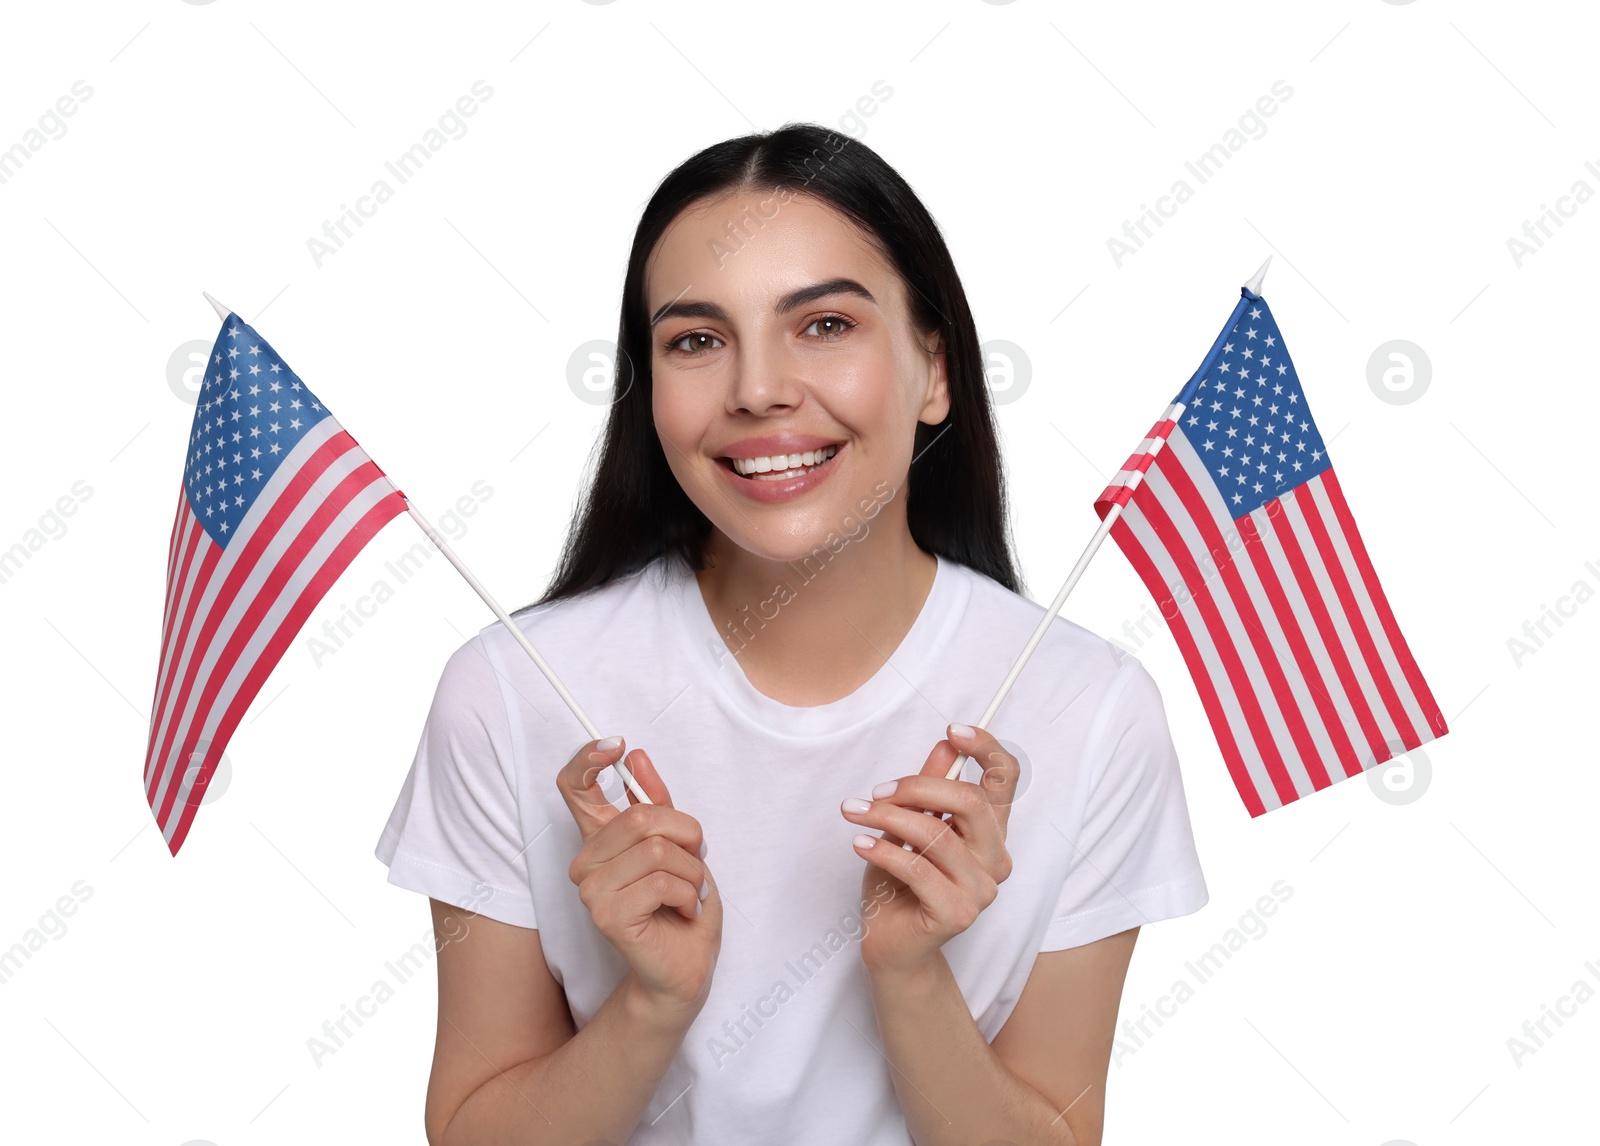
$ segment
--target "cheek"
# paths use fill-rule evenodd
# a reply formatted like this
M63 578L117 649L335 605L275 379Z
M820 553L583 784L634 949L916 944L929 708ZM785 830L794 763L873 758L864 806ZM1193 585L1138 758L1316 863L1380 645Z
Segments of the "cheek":
M669 465L682 484L694 480L689 468L690 460L698 456L715 411L694 388L686 385L661 385L658 381L653 388L652 416L656 432L661 441Z

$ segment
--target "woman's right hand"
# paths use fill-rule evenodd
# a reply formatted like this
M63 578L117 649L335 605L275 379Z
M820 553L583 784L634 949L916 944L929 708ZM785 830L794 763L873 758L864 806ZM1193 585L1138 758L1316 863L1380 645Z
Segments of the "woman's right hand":
M629 754L625 765L655 803L642 805L628 788L629 808L619 812L604 795L598 782L600 773L623 757L621 739L608 751L592 741L582 747L557 775L557 785L585 840L568 870L596 927L630 964L636 982L650 1000L674 1011L698 1010L708 991L720 947L723 908L708 869L699 855L704 841L699 821L672 806L668 790L642 748ZM704 902L699 898L702 882L708 890Z

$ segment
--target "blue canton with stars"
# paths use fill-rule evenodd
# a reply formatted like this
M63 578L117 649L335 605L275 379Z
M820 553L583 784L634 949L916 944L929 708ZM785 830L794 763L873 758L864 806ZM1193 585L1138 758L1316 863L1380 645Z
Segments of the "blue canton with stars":
M1326 446L1311 416L1298 377L1278 327L1264 299L1247 293L1237 323L1223 336L1219 354L1204 373L1191 380L1173 401L1186 403L1178 422L1220 491L1235 521L1330 468Z
M260 335L235 315L230 313L215 343L199 395L185 469L185 488L190 506L214 542L225 549L252 505L292 448L329 413Z

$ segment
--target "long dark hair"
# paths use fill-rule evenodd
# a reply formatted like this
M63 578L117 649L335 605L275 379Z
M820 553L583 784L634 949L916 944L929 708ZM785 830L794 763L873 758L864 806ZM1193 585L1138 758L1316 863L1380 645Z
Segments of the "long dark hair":
M667 175L647 204L636 229L623 288L612 402L590 485L578 503L555 575L544 596L524 609L577 595L644 567L663 554L677 553L698 571L711 524L682 489L669 466L653 424L650 329L645 297L645 263L665 229L692 203L737 189L809 195L828 204L871 234L906 284L913 322L922 330L943 332L951 410L939 425L917 424L905 509L911 535L919 547L985 574L1014 592L1020 592L1009 536L1002 466L975 323L948 249L932 216L902 177L866 144L814 123L789 123L776 130L726 140L698 152Z

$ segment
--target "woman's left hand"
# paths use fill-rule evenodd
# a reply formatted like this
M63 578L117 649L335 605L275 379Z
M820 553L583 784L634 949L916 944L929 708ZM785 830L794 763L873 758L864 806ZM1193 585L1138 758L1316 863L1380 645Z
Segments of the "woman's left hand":
M870 971L897 971L927 964L950 938L966 930L998 895L998 885L1010 875L1013 863L1005 847L1006 828L1020 773L1019 762L985 731L951 724L948 739L938 742L917 774L878 786L866 811L841 810L846 819L865 828L882 829L883 836L858 835L856 851L868 861L862 884L862 961ZM980 783L945 778L959 753L972 757L984 769ZM953 813L946 821L939 814Z

